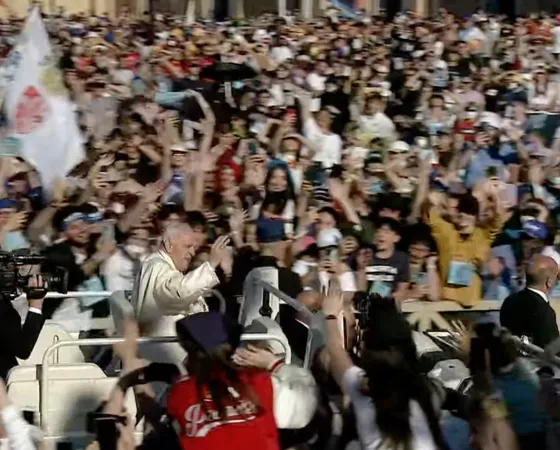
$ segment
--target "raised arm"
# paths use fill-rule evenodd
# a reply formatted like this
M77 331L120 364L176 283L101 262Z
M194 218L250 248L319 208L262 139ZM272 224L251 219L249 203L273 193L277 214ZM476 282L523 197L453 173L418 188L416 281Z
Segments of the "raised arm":
M341 317L344 306L344 296L336 277L330 282L327 294L323 297L323 310L326 320L326 330L327 350L330 357L331 371L334 378L342 388L344 374L354 365L345 349L339 325L339 318Z
M158 279L154 286L154 298L160 309L167 315L174 315L184 313L189 307L194 302L208 290L219 284L220 280L216 274L215 269L221 262L225 256L227 251L226 247L229 240L229 236L221 236L213 245L210 254L209 261L203 264L195 270L185 275L178 271L170 268L167 270L161 269L157 275Z

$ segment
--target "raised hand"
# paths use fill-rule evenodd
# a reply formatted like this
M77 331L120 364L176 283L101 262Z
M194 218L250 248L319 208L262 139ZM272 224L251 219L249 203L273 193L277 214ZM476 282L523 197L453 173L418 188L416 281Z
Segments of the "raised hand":
M248 218L248 214L247 210L236 210L229 218L229 224L231 232L237 232L241 233L243 229L243 225Z
M339 316L342 312L343 308L344 296L339 282L337 277L331 277L327 292L323 296L323 304L322 309L325 316L332 315Z
M220 236L214 243L211 248L209 259L210 265L215 269L222 261L227 255L228 250L227 247L230 241L230 237L226 235L224 236Z

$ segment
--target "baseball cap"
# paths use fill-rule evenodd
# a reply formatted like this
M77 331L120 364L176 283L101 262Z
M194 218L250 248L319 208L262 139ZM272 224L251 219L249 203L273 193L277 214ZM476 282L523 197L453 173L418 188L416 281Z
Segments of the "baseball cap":
M231 344L233 348L237 347L241 333L241 327L230 321L227 317L220 313L215 311L211 311L190 315L176 322L176 332L182 346L184 342L190 342L195 344L208 354L212 354L220 347L225 344Z
M7 198L2 198L4 199L0 199L0 210L5 209L15 209L16 207L15 203L11 200Z
M259 243L269 243L283 241L286 239L284 224L284 222L280 220L271 219L267 218L259 218L256 223L256 233L257 239Z
M175 145L171 146L171 151L179 153L177 152L185 153L188 151L185 145L183 144L173 144Z
M337 246L342 239L342 235L340 231L335 228L330 229L324 229L319 232L317 236L317 244L318 248L323 248Z
M409 151L410 150L410 146L404 141L402 141L398 140L400 141L395 141L391 146L389 150L391 152L395 152L404 153Z
M523 223L523 227L522 228L524 233L531 238L536 239L540 239L544 240L548 235L548 230L546 224L535 219L529 219Z

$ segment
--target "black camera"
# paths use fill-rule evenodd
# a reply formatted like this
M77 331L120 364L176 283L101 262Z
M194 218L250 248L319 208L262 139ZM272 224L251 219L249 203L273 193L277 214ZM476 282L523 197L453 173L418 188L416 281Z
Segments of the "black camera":
M30 289L28 286L30 274L22 273L22 266L42 265L40 274L46 284L48 290L63 293L67 293L68 283L68 272L61 267L45 268L45 258L43 255L24 253L20 252L14 253L0 252L0 300L5 299L13 299L19 296L23 292L30 295Z

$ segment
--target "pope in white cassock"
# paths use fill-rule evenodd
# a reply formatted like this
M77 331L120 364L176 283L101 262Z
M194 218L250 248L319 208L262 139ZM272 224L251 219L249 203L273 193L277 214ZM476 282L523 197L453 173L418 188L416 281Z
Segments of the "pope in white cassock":
M229 236L219 237L212 247L209 260L193 271L185 274L201 240L188 224L179 223L172 225L165 230L160 250L145 258L135 282L132 298L132 303L142 336L175 336L175 322L186 315L209 310L202 296L209 290L220 283L215 270L226 254ZM186 354L178 344L148 344L140 347L140 356L150 361L173 363L181 367Z

